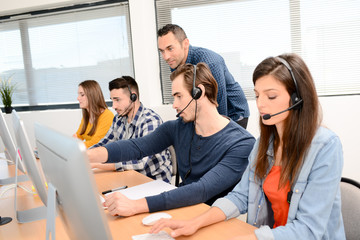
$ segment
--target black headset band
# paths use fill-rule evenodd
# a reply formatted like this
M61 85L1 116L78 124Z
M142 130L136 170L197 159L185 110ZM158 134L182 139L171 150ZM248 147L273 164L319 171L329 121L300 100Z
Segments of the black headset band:
M289 63L284 59L280 57L277 57L277 58L288 70L294 83L295 87L295 89L297 97L296 101L300 101L301 99L301 95L300 95L296 79L293 72L291 67Z
M197 65L193 65L194 67L193 82L193 86L192 90L191 95L194 100L196 100L200 98L202 94L202 90L198 87L196 87L196 73Z

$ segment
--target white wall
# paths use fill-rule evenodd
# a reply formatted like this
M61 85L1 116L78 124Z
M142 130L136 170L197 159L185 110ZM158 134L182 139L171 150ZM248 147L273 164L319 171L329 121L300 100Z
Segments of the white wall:
M154 2L150 0L129 0L130 14L132 31L133 49L135 68L135 77L139 84L141 99L145 105L151 107L161 115L165 121L175 119L175 112L170 105L161 105L161 90L160 86L159 61L156 42L156 30ZM360 146L360 127L358 123L360 116L360 110L355 106L360 106L360 96L342 96L340 97L328 97L320 98L323 111L323 123L339 135L343 145L344 155L344 165L343 176L349 177L360 181L360 163L358 153L356 149ZM34 146L34 137L33 126L34 122L39 122L53 128L57 129L65 134L72 135L76 130L80 122L81 114L80 110L51 110L47 111L21 112L19 114L24 121L32 145ZM85 1L45 0L22 1L3 0L1 3L0 15L23 12L30 10L38 10L47 6L59 6L65 4ZM255 101L249 101L251 116L249 120L248 129L256 138L259 135L258 126L258 116ZM9 124L12 131L10 115L6 115L6 119Z

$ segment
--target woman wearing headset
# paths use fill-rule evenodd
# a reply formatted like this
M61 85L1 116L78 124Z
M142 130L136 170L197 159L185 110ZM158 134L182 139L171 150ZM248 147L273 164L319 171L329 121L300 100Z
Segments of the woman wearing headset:
M247 222L259 228L251 235L238 237L233 239L345 239L341 208L340 182L343 163L343 156L341 143L338 137L327 128L320 126L321 120L319 103L313 79L307 67L301 58L294 54L286 54L276 57L271 57L264 60L257 66L253 74L253 82L257 105L260 115L260 135L249 157L249 165L237 186L226 196L217 200L208 211L188 221L166 220L161 220L156 223L150 232L155 233L168 226L174 230L170 233L174 237L193 234L200 228L247 213Z
M96 81L92 80L86 80L79 84L78 92L78 96L77 100L79 101L80 107L82 110L82 119L79 128L74 136L84 141L86 147L88 148L97 143L105 136L111 125L113 121L114 114L107 108L100 85Z

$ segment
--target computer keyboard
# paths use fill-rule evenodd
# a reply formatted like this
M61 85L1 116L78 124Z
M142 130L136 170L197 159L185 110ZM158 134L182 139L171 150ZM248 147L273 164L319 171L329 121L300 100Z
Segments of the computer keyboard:
M132 239L135 240L175 240L175 239L171 237L168 233L164 231L160 231L159 233L155 234L148 234L150 233L138 235L132 236Z

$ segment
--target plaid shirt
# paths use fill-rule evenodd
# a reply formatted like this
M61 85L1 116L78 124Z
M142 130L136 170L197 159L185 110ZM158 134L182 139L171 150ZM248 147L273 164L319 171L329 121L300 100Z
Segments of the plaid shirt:
M156 129L163 122L159 115L150 109L144 107L142 103L141 103L139 108L131 123L127 124L128 116L120 117L117 113L114 118L112 125L104 138L90 148L99 147L109 143L124 139L131 139L143 137ZM135 170L153 179L161 179L166 182L170 182L172 169L170 153L168 149L167 149L159 153L145 157L141 159L137 159L115 163L115 166L118 171L131 170Z
M190 45L187 58L186 63L195 64L202 62L206 63L209 67L218 85L217 101L219 105L218 108L218 112L222 115L228 116L235 121L241 120L243 118L248 118L250 114L248 103L244 93L239 83L235 81L228 69L223 58L218 54L208 49L196 47ZM173 71L175 70L171 69Z

